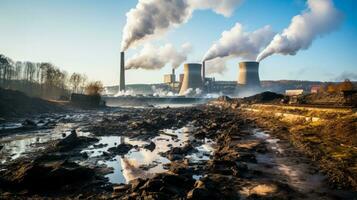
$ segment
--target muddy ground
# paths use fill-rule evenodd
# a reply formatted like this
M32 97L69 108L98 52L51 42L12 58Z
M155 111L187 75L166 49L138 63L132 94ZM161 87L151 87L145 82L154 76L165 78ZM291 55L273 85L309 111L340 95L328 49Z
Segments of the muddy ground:
M5 199L49 198L106 199L352 199L356 196L353 191L340 188L333 188L328 179L313 162L284 138L277 138L272 134L257 127L255 122L231 110L207 106L184 108L148 108L144 109L132 108L109 109L80 113L73 117L60 115L53 119L28 120L23 126L32 126L28 135L32 135L36 129L47 130L46 134L40 134L30 146L40 146L40 148L30 148L29 152L18 155L10 150L8 143L3 142L1 147L0 182L0 198ZM3 128L3 135L10 137L6 141L11 143L12 135L23 133ZM57 136L38 144L42 137L48 138L48 134ZM58 129L63 126L67 129Z

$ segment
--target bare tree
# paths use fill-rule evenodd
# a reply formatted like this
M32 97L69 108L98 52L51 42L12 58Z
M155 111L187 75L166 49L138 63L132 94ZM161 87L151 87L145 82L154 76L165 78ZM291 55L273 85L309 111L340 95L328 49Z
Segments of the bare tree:
M82 77L81 74L75 73L73 73L70 78L69 80L70 86L71 84L72 91L73 93L77 93L80 85L82 81Z
M86 85L85 89L85 93L88 95L100 95L100 94L104 89L103 84L99 81L94 81L96 82L91 82Z

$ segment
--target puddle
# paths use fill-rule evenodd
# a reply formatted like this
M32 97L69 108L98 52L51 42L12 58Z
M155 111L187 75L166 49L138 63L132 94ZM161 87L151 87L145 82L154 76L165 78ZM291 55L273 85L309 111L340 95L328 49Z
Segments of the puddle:
M296 189L302 192L321 191L325 191L327 187L323 185L325 178L323 175L314 171L307 160L304 161L302 157L295 157L297 156L289 153L286 148L290 148L285 144L281 144L279 139L273 138L268 133L255 129L257 130L253 130L253 136L257 139L265 141L267 143L268 153L256 153L257 164L251 164L250 166L266 173L271 174L281 181L288 183L290 185Z
M82 152L87 152L91 159L99 158L96 164L103 164L109 167L113 168L113 173L108 174L106 177L108 177L110 182L119 184L122 183L127 183L131 180L138 178L149 178L158 173L167 172L163 165L172 162L160 154L163 153L174 147L180 147L185 145L190 140L194 139L190 133L195 129L190 125L188 125L178 130L167 129L163 130L160 135L150 140L156 144L155 150L151 151L141 147L151 142L142 141L119 136L109 136L99 137L100 141L98 143L91 146ZM203 144L195 148L199 151L186 156L191 162L199 162L204 160L208 160L213 151L212 141L208 140L202 140ZM139 147L131 149L125 156L117 156L113 159L108 161L100 157L105 151L122 143L127 143ZM106 145L99 148L94 147L103 144ZM200 175L195 176L200 178Z
M165 172L164 164L170 163L170 160L162 156L162 153L166 152L172 148L184 146L188 141L195 140L192 133L196 128L191 124L189 124L179 129L163 129L158 136L149 141L145 141L118 136L109 136L97 137L99 142L86 148L81 152L86 152L89 157L86 161L79 161L78 163L84 165L105 165L113 169L113 173L107 175L111 183L126 183L136 178L147 178L151 177L157 173ZM0 137L0 142L3 147L0 151L0 164L5 164L9 161L28 156L45 148L48 143L55 140L62 139L64 133L67 137L73 129L76 129L78 136L94 136L89 133L81 132L79 128L83 128L91 121L100 120L103 115L115 116L117 114L99 112L95 113L81 113L77 114L53 116L49 118L46 116L39 119L32 119L39 127L45 124L49 121L55 122L55 126L48 129L40 129L28 131L23 131L17 134L12 134L8 136ZM198 163L204 161L209 160L213 150L213 141L205 139L197 142L196 152L186 156L189 161L193 163ZM117 156L110 160L106 160L102 152L107 152L109 148L114 147L123 143L127 143L137 147L132 149L125 156ZM3 126L8 129L21 128L23 120L18 120L22 123L17 122ZM142 147L152 141L156 146L153 152ZM198 174L194 176L198 178L202 176Z
M64 135L67 136L71 133L71 130L76 128L79 125L73 121L82 121L84 114L72 114L74 115L59 116L55 116L51 118L42 118L33 120L36 124L38 129L34 130L27 131L23 131L16 134L12 134L4 137L0 137L0 143L3 147L0 151L0 163L3 164L7 162L21 157L25 157L44 148L48 142L56 140L63 138ZM23 127L22 122L13 122L0 125L3 129L14 129ZM47 129L41 129L41 127L50 122L56 122L56 125ZM77 131L77 136L87 136L90 134L82 131ZM60 122L65 121L67 122Z

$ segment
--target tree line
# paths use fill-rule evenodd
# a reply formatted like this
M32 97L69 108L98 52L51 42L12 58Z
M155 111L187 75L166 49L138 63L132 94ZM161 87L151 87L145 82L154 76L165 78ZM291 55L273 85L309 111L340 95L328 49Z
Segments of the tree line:
M61 98L65 99L69 97L70 93L85 93L88 89L89 85L92 89L94 84L96 84L98 88L98 92L102 91L103 87L101 83L97 81L95 82L89 82L86 75L78 73L74 73L70 74L51 63L45 62L36 63L27 61L25 62L15 61L1 54L0 55L0 87L7 89L17 90L25 93L30 96L55 99Z
M350 91L356 89L354 85L349 79L345 79L343 82L339 83L331 83L320 89L323 91L330 93L337 93L345 91Z

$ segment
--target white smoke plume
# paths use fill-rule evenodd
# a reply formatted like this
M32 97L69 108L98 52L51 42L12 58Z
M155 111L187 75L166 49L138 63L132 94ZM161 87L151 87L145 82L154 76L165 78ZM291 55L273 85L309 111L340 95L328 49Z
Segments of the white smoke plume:
M294 17L291 22L288 28L285 29L281 34L277 34L271 42L267 47L258 57L257 61L260 61L273 54L291 55L295 55L299 50L305 50L309 48L314 40L318 37L323 36L331 32L339 27L342 21L343 17L341 13L335 8L332 0L308 0L307 3L308 9L301 14Z
M137 69L139 68L152 70L159 69L163 68L168 62L174 68L178 67L187 60L187 55L191 52L192 48L191 43L184 43L182 47L181 51L177 51L175 47L171 44L166 44L160 47L157 47L151 44L146 44L140 52L127 61L126 65L126 69Z
M186 23L191 16L194 10L199 9L212 9L217 13L228 16L233 12L235 8L242 0L163 0L139 0L138 4L126 14L127 18L126 24L123 31L123 36L121 48L124 51L133 46L149 38L157 36L166 32L171 28Z
M188 0L188 1L190 5L193 9L210 9L217 13L227 17L231 16L235 9L237 7L244 1L242 0Z
M171 91L168 91L162 88L157 88L154 86L152 86L153 96L160 97L171 97L178 96L178 94Z
M183 94L183 96L190 97L198 97L202 95L202 90L199 88L188 88Z
M232 56L246 60L256 60L257 56L261 50L267 46L274 36L275 34L270 26L266 26L253 32L245 32L243 27L240 23L236 23L234 27L231 30L223 32L221 38L217 42L213 44L211 48L209 49L204 57L204 60L211 60L217 58L222 58Z
M222 74L227 70L226 65L227 60L231 57L227 57L221 58L218 57L209 61L206 61L206 74L208 75L217 74Z

